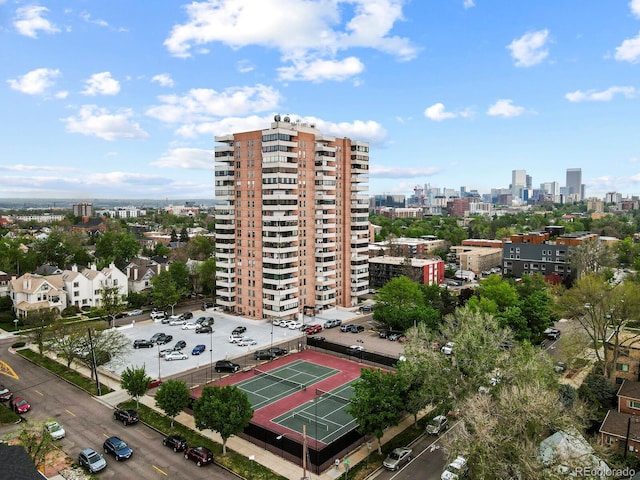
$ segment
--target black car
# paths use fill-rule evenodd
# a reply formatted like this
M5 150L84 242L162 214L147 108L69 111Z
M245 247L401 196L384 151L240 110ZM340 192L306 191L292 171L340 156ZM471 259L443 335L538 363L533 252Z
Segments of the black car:
M195 462L198 467L209 464L213 462L213 456L212 452L208 449L204 447L190 447L186 450L184 455L185 459L189 459Z
M279 356L286 355L288 352L288 350L282 348L276 347L272 347L268 349L268 351L277 356Z
M125 460L131 457L133 451L123 440L116 436L112 436L105 441L103 445L103 449L105 454L111 454L115 456L116 461Z
M213 332L213 328L209 325L201 325L196 328L195 333L211 333Z
M365 331L365 327L361 325L352 325L350 329L350 332L353 333L360 333Z
M173 336L171 335L163 334L156 339L156 343L161 345L169 343L171 340L172 342Z
M161 337L165 337L167 335L164 333L158 332L160 333L156 333L150 338L150 342L154 343L158 341Z
M232 335L240 335L246 332L246 330L247 330L245 326L238 326L232 331Z
M185 312L180 315L181 319L186 320L192 319L193 317L193 313L191 312Z
M268 350L259 350L254 353L254 358L257 360L271 360L275 358L276 356L275 354Z
M125 426L139 422L139 416L137 411L133 409L116 409L113 414L114 420L122 422Z
M186 341L182 340L178 340L180 341L177 341L173 348L174 352L175 351L181 350L187 346Z
M138 340L134 340L133 347L134 349L141 348L153 348L154 344L152 341L144 339L136 339Z
M177 435L170 435L163 439L163 445L173 449L174 452L185 451L188 447L187 441L184 437Z
M206 301L202 303L202 310L205 310L210 308L214 308L214 302L210 301Z
M326 339L326 338L322 336L310 336L312 337L307 337L307 343L312 345L314 344L321 343L327 340Z
M228 360L218 360L215 365L215 371L219 373L224 372L230 372L235 373L240 369L240 365L236 363L232 362Z

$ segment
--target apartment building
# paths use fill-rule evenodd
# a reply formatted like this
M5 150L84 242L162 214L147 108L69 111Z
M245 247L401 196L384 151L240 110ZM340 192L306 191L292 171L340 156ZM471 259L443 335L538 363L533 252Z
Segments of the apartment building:
M298 122L276 115L271 125L262 130L235 133L214 137L220 145L215 147L215 220L217 277L216 303L227 310L253 319L282 318L297 318L304 311L317 311L337 306L347 307L357 305L360 298L369 292L368 247L369 243L368 194L369 145L343 136L339 138L321 133L313 124Z

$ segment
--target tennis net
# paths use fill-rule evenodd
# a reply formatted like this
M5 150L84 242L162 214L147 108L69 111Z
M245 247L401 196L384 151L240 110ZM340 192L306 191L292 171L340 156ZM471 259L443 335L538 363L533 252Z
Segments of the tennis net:
M351 403L350 399L348 399L344 397L320 389L316 389L316 395L320 396L324 398L332 399L344 404L349 404Z
M277 376L271 373L260 370L257 368L253 368L254 374L262 377L267 378L274 382L289 385L301 390L306 390L306 385L295 381Z

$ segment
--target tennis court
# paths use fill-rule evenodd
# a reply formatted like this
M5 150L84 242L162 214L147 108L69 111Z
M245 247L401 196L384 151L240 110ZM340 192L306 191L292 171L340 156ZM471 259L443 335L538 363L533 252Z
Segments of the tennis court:
M346 411L351 398L354 394L351 382L330 391L325 391L316 388L314 399L288 412L273 419L272 421L292 430L302 432L305 424L307 435L324 444L328 444L355 428L356 424L354 419Z
M339 373L339 370L316 364L303 360L297 360L278 368L265 371L255 368L253 370L254 376L236 384L238 388L245 392L254 410L259 409L297 392L305 390L313 385Z

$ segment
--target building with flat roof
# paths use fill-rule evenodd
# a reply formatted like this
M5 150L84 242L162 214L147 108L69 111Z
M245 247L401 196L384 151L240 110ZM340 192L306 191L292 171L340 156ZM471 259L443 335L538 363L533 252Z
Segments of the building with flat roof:
M442 285L444 282L444 274L445 268L444 261L438 257L425 259L401 257L383 256L371 257L369 261L371 287L380 288L394 278L405 276L421 284L429 285L433 284Z
M369 246L368 195L369 144L351 139L323 134L316 126L276 115L270 126L259 130L215 136L215 179L216 287L216 302L226 310L254 319L281 318L298 318L306 309L321 310L338 306L348 307L357 305L361 297L369 293Z

